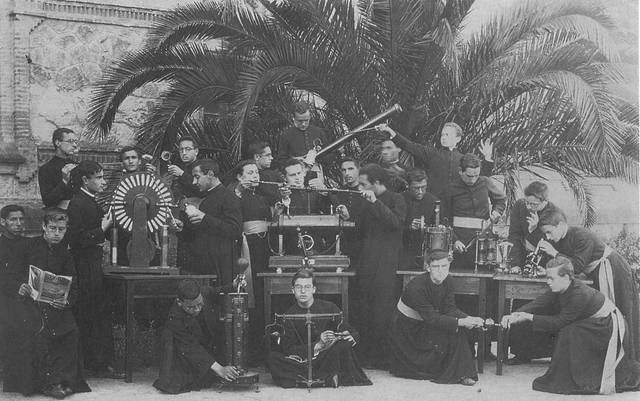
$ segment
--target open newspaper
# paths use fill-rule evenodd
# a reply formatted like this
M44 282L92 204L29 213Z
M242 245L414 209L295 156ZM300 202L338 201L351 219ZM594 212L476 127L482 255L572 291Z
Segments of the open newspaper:
M42 270L30 264L28 284L32 287L32 291L30 295L34 300L51 304L55 301L66 304L72 281L72 277L70 276L57 275L47 271Z

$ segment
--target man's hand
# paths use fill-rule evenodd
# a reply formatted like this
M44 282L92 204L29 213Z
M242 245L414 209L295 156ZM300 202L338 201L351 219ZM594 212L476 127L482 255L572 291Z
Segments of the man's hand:
M411 227L410 225L411 230L420 230L423 226L423 220L420 218L414 218L411 223Z
M326 186L321 178L314 178L310 180L309 181L309 187L315 190L319 190L326 189Z
M374 192L370 190L363 190L362 192L362 196L368 201L372 203L375 203L377 199L377 198Z
M306 155L303 160L304 163L309 166L313 166L314 165L316 160L317 152L314 148L310 149Z
M177 166L172 164L173 165L168 166L168 173L173 176L175 177L179 177L183 175L184 174L184 170Z
M19 286L18 294L22 296L30 296L32 289L30 285L26 283L22 283L20 287Z
M557 256L559 252L554 248L552 244L547 241L543 239L542 238L538 244L539 249L544 252L550 256L554 258Z
M353 344L355 344L355 340L349 331L345 330L345 331L338 333L336 333L339 338L347 341Z
M457 240L454 244L454 251L460 253L462 253L466 251L466 247L461 241Z
M71 171L78 165L74 163L67 163L69 164L65 164L61 170L62 174L62 179L65 184L69 184Z
M375 126L375 129L379 132L385 132L389 134L389 139L393 139L397 134L394 130L389 127L386 123L385 123Z
M514 312L510 315L507 315L502 318L501 324L503 328L509 328L511 324L516 324L521 323L527 321L533 321L533 315L529 313L523 312Z
M146 163L145 166L145 170L146 172L151 174L155 174L156 170L156 168L153 164L149 163Z
M341 204L336 207L336 214L342 218L343 220L347 220L351 217L350 216L349 212L346 206Z
M57 309L61 310L66 308L68 306L68 302L65 301L65 302L56 299L52 301L52 306Z
M464 318L458 319L458 326L460 327L464 327L470 329L476 328L477 327L481 327L484 323L483 319L481 318L469 316Z
M184 223L182 220L178 219L169 219L169 228L176 231L177 232L182 232L182 231L184 228Z
M495 223L500 219L501 215L501 213L500 212L496 210L492 210L490 216L490 220Z
M185 210L191 224L197 224L201 223L205 216L205 213L200 210L194 206L192 205L188 205Z
M105 232L113 225L113 221L110 213L108 213L104 215L101 222L101 227L103 232Z
M533 212L529 214L529 215L526 219L526 220L528 224L528 229L529 233L531 233L536 229L539 222L539 217L537 213Z
M488 162L492 162L493 160L493 144L489 138L488 138L481 141L478 148L479 152L483 155L485 160Z
M225 380L229 381L233 381L239 377L239 372L237 368L233 366L223 366L216 362L210 367L218 376Z

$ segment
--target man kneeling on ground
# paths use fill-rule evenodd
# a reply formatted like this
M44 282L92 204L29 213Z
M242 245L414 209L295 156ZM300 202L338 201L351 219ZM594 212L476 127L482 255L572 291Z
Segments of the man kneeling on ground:
M558 332L550 367L544 375L535 379L532 386L534 390L562 394L608 394L623 391L631 391L640 389L640 364L628 356L625 352L629 346L629 338L624 317L615 305L602 293L588 286L584 282L574 279L574 269L571 260L562 256L557 256L546 264L547 282L550 290L511 314L503 317L501 324L506 328L513 324L530 321L534 331ZM543 314L553 306L559 306L561 312L553 315Z
M159 377L154 383L154 387L166 393L176 394L209 387L213 384L222 380L232 381L240 375L237 368L233 366L224 366L217 361L223 356L224 336L223 329L219 320L219 311L213 308L218 306L217 298L220 292L228 292L233 288L229 286L223 289L206 286L200 286L198 282L192 279L185 279L178 286L178 297L170 309L167 322L161 336L162 345Z
M313 370L313 379L332 387L362 385L371 385L371 382L361 368L353 350L358 338L358 334L346 324L329 318L319 317L313 319L311 338L313 350L312 366ZM307 328L304 320L285 320L284 331L281 342L282 352L271 352L268 358L267 365L276 384L285 388L295 387L299 380L307 376L308 356ZM341 311L335 304L319 299L314 299L315 288L315 280L312 271L305 269L301 269L294 276L292 280L292 291L296 300L296 304L289 308L285 314L337 314Z
M474 385L478 379L477 373L468 339L468 329L482 327L484 323L482 318L468 316L456 307L454 298L453 283L449 277L450 257L446 251L434 251L426 259L428 273L416 277L410 281L403 292L393 316L390 336L391 364L390 372L397 376L418 379L427 379L439 383L459 383L465 385Z

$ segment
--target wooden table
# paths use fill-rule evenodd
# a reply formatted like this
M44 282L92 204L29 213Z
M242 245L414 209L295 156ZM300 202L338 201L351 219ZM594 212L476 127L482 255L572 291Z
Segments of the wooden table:
M316 290L315 294L334 294L341 295L341 308L344 315L345 321L349 321L348 283L350 277L355 277L355 272L347 270L340 272L314 272L314 276L316 284ZM271 307L272 295L292 294L291 280L295 273L293 272L283 272L281 273L273 272L258 273L258 277L264 278L264 300L265 320L268 321L271 317Z
M473 295L478 296L479 306L479 316L486 319L487 303L487 281L492 279L494 272L475 272L472 270L458 270L456 271L450 271L449 276L452 277L454 285L454 293L464 295ZM479 335L477 356L478 366L478 372L483 373L484 356L485 350L484 330L480 330ZM401 276L403 280L403 289L408 284L410 280L416 276L427 272L423 270L402 270L397 272L397 275Z
M171 275L106 273L104 276L106 282L114 284L122 287L124 292L125 300L125 345L124 356L125 382L129 383L132 382L132 369L133 359L132 355L134 351L135 341L133 328L135 323L134 308L134 303L135 299L150 298L175 298L178 294L178 285L180 281L187 278L194 279L202 285L211 285L216 281L217 275L197 275L183 274Z

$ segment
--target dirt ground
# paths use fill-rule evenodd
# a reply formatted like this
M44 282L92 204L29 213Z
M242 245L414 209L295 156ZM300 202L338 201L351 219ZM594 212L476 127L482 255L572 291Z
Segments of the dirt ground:
M282 389L274 385L269 374L259 369L260 377L259 393L251 388L235 388L211 389L177 395L163 395L151 386L157 375L157 371L150 369L134 372L134 383L104 379L88 379L93 392L73 395L66 399L74 401L107 400L139 401L168 399L172 401L227 400L231 401L256 400L281 401L293 400L318 401L349 401L364 400L371 401L404 400L488 401L505 400L513 401L554 400L570 401L581 400L595 400L640 401L640 392L618 394L611 396L565 396L536 392L531 389L531 383L534 378L544 373L548 366L547 362L535 360L533 364L522 366L504 366L503 376L495 376L495 363L486 363L484 372L475 386L467 387L460 385L445 385L393 377L388 372L376 370L366 370L374 385L365 387L314 388L309 392L305 389ZM0 400L52 400L43 396L25 397L0 393Z

